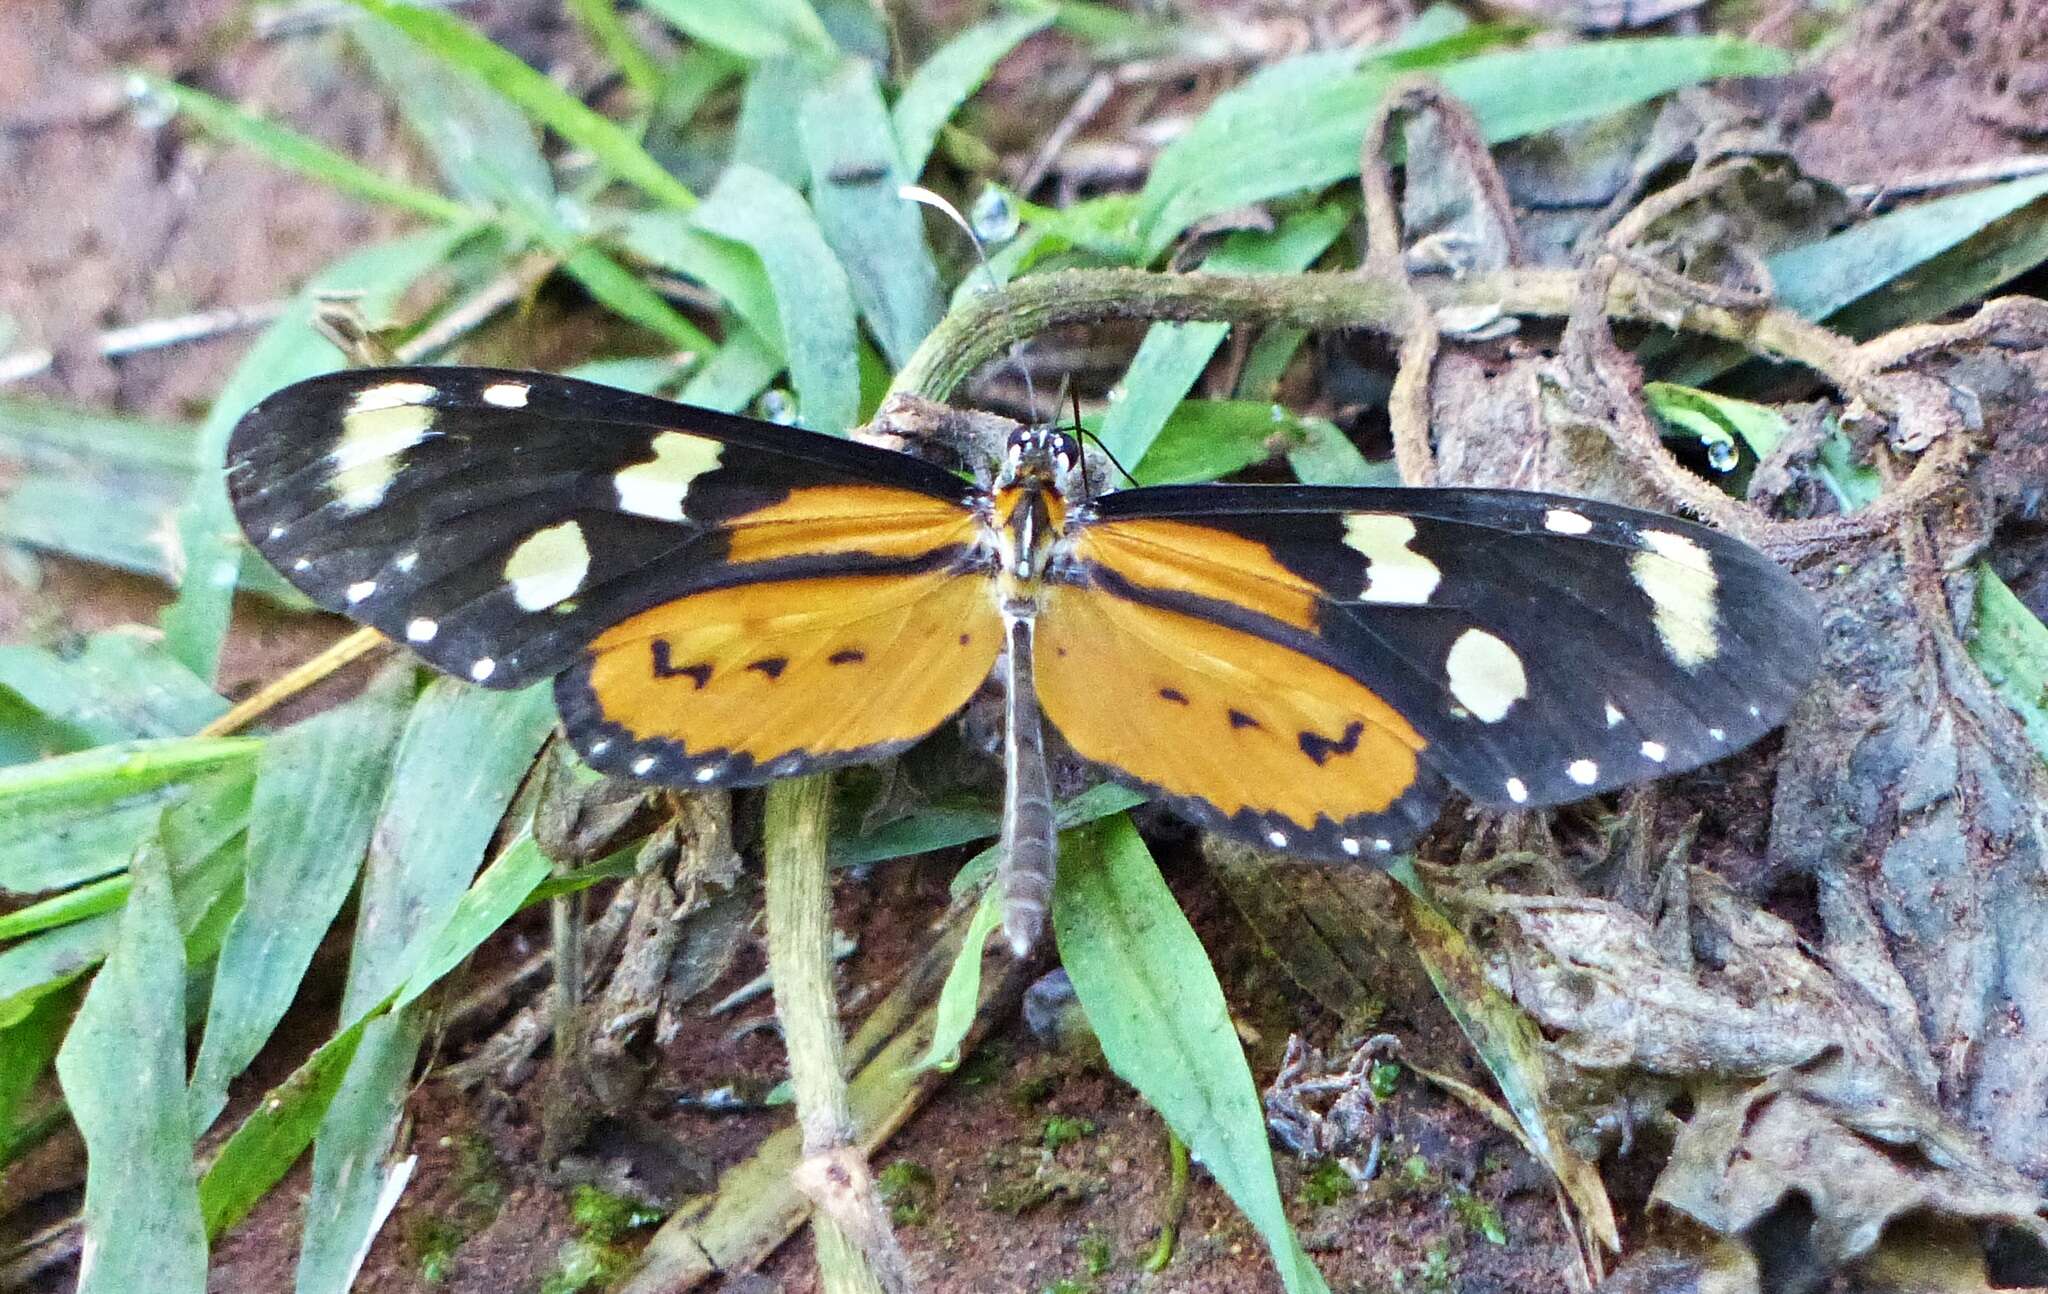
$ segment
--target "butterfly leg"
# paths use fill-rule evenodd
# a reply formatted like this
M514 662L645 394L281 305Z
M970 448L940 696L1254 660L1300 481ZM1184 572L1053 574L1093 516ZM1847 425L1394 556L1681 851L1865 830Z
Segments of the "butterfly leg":
M1032 668L1033 620L1028 616L1006 616L1009 656L1006 707L1006 791L997 882L1002 896L1002 927L1015 955L1026 956L1043 928L1057 866L1057 832L1042 726Z

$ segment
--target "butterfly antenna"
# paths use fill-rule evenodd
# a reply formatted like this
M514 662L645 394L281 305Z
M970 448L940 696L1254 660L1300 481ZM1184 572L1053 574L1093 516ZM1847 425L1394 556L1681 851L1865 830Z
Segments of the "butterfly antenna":
M934 191L919 185L907 184L898 188L898 198L927 206L943 214L964 232L973 248L991 291L999 291L1001 287L981 239L969 221L948 199ZM1009 358L1025 384L1032 422L1037 422L1037 402L1034 383L1029 369L1021 359L1021 342L1013 342L1009 349Z

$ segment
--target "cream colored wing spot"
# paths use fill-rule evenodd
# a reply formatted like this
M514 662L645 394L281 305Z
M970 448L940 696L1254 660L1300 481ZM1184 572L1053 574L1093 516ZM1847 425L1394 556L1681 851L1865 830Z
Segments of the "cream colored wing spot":
M1644 741L1640 747L1641 753L1645 759L1660 763L1666 759L1668 751L1664 744L1652 741Z
M416 617L409 621L406 628L406 637L409 642L422 643L431 641L437 636L439 627L436 620L426 617Z
M539 530L522 542L507 560L503 571L517 605L525 611L539 611L568 599L580 587L589 570L591 554L581 528L573 519Z
M1544 528L1555 533L1573 536L1581 536L1590 532L1594 526L1591 520L1582 514L1573 510L1560 508L1547 509L1544 515Z
M625 467L615 474L614 483L622 511L662 520L679 522L685 519L684 504L689 488L696 478L718 468L723 446L717 441L676 431L663 431L651 443L654 459Z
M1660 641L1674 662L1687 669L1695 668L1718 655L1718 577L1708 552L1692 539L1674 532L1647 530L1640 534L1642 549L1630 559L1631 577L1652 603L1653 621Z
M1571 763L1567 768L1567 776L1574 782L1583 786L1592 786L1599 779L1599 766L1594 760L1582 758Z
M489 657L482 657L473 662L470 668L469 673L473 681L481 683L485 681L496 671L496 663L494 659Z
M1362 554L1367 562L1367 580L1359 595L1366 602L1407 605L1425 605L1441 580L1440 569L1425 556L1409 547L1417 534L1415 523L1409 517L1385 513L1355 513L1344 516L1344 544Z
M1526 785L1523 780L1517 777L1509 777L1504 784L1504 788L1512 802L1517 804L1526 803L1529 794Z
M485 403L502 408L515 409L527 406L531 388L528 384L519 382L503 382L490 385L483 390L482 398Z
M1462 633L1452 646L1445 661L1446 682L1455 701L1486 724L1501 722L1514 704L1528 697L1527 677L1519 656L1505 640L1475 627Z
M392 383L362 391L342 417L341 437L328 456L331 490L339 503L353 510L363 511L380 503L397 473L399 456L425 439L435 421L435 411L422 402L434 394L434 388L419 383Z

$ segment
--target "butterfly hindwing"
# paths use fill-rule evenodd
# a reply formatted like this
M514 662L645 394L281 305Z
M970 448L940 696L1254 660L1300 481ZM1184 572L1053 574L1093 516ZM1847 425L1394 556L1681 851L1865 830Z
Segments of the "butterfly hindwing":
M844 574L721 587L664 603L607 630L556 684L556 699L572 744L598 770L669 784L746 785L894 754L931 731L965 704L990 671L1001 645L1001 626L982 575L956 570L932 569L906 572Z
M1703 527L1641 511L1558 496L1493 490L1385 490L1211 486L1134 490L1097 499L1085 514L1073 577L1115 596L1241 629L1344 674L1384 701L1421 739L1419 763L1482 803L1502 808L1554 804L1702 764L1731 753L1783 721L1818 656L1818 632L1811 602L1789 575L1755 550ZM1260 793L1276 803L1288 790L1278 778Z
M1039 618L1035 659L1037 688L1045 717L1079 754L1167 803L1201 826L1251 843L1329 859L1378 858L1418 836L1434 819L1443 796L1442 781L1421 758L1422 736L1368 686L1304 650L1310 642L1250 632L1236 616L1197 614L1127 597L1100 585L1055 585Z
M292 386L256 406L239 424L229 446L229 485L237 516L256 548L319 604L370 624L444 670L493 687L515 687L561 672L606 628L678 597L732 583L947 565L976 536L971 487L936 466L872 447L555 376L481 368L415 367L341 372Z

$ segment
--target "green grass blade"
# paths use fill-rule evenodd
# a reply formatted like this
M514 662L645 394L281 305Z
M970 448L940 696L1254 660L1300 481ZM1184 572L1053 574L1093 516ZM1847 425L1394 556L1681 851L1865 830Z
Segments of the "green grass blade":
M1111 402L1100 433L1104 447L1122 462L1142 461L1169 418L1181 405L1230 329L1225 323L1153 324ZM1326 252L1352 218L1342 204L1328 204L1285 220L1270 234L1236 233L1205 260L1203 269L1219 274L1263 274L1300 272Z
M387 0L357 0L358 4L392 24L431 53L475 75L538 122L592 154L611 174L664 204L687 210L696 205L695 195L648 154L627 131L581 102L545 76L455 17L440 11Z
M510 693L487 692L444 679L429 685L406 725L374 832L341 1011L344 1020L371 1013L423 965L479 868L485 849L555 718L549 687L542 685ZM343 1294L378 1221L378 1202L388 1178L383 1165L423 1031L414 1011L381 1018L370 1025L317 1135L298 1277L301 1294Z
M2020 718L2035 749L2048 759L2048 628L1987 565L1979 563L1977 574L1976 618L1969 643L1970 654L1997 691Z
M708 353L716 344L637 276L628 271L602 249L587 243L577 243L565 232L553 226L542 234L545 242L564 255L563 269L580 283L599 304L661 336L679 350L696 354Z
M71 994L51 994L39 1000L28 1014L0 1031L0 1167L13 1162L24 1149L28 1101L54 1060L73 1015L74 1000Z
M661 71L621 16L613 0L568 0L566 7L590 39L619 70L645 107L652 107L661 95L664 79Z
M0 941L8 941L117 910L125 903L132 881L125 873L86 883L42 901L13 911L0 918Z
M154 641L131 632L113 631L93 635L81 651L67 655L32 647L0 647L0 684L51 719L83 734L94 744L180 736L195 731L225 711L228 703Z
M784 361L772 346L753 330L742 325L691 379L678 395L684 402L729 412L744 409L763 393L783 367Z
M694 39L748 59L764 59L797 54L825 60L836 52L832 40L814 10L803 0L643 0L643 7Z
M853 290L818 223L799 194L764 171L741 165L728 169L696 217L704 231L750 248L758 257L773 296L801 424L815 430L841 435L856 423L859 409L859 376L855 357L857 345Z
M404 985L340 1031L285 1081L270 1091L227 1141L200 1181L200 1196L209 1234L216 1235L239 1220L289 1169L311 1141L335 1098L370 1022L416 1000L495 931L546 876L550 866L528 837L522 837L485 870L465 893L441 929L428 941L419 963ZM620 875L632 872L629 857Z
M921 175L942 128L980 87L999 62L1025 40L1050 25L1056 13L1051 7L1024 6L966 29L933 52L906 83L893 108L892 117L906 175Z
M204 1035L189 1086L193 1127L205 1131L225 1104L229 1084L252 1061L292 1003L310 960L354 885L386 785L390 762L413 695L411 670L387 673L366 695L270 737L257 763L244 880L244 906L227 930L216 964Z
M254 739L181 739L104 746L31 764L0 769L0 889L19 894L36 894L69 887L120 870L166 806L184 801L211 777L245 781L261 743Z
M2021 179L1892 211L1825 239L1774 255L1768 263L1777 291L1779 305L1812 319L1825 317L1895 281L1999 221L2048 194L2048 175Z
M1357 176L1363 133L1387 87L1407 70L1430 69L1448 91L1472 108L1488 141L1498 142L1621 109L1684 87L1717 78L1782 74L1791 64L1787 56L1773 49L1722 36L1617 39L1476 55L1472 51L1500 37L1498 29L1475 29L1431 45L1376 57L1355 72L1335 77L1282 77L1272 68L1256 84L1220 97L1188 133L1162 152L1143 191L1140 219L1146 260L1165 250L1190 224L1211 214L1297 192L1315 190Z
M706 232L706 208L713 209L712 221L729 224L737 213L716 211L721 204L718 188L714 188L698 211L689 216L667 210L643 212L627 219L620 237L621 245L631 256L701 284L715 293L738 318L764 339L781 340L783 329L774 291L759 255L752 248ZM801 219L812 222L807 208ZM752 230L754 226L740 222L743 229ZM732 180L730 171L721 183Z
M258 401L286 384L336 369L340 356L310 325L311 304L319 292L362 292L364 312L374 319L388 310L397 293L446 256L466 231L442 229L413 235L358 251L322 271L244 357L211 409L195 448L196 470L192 496L180 511L177 527L185 568L177 597L161 618L170 652L203 680L212 681L247 551L227 499L223 466L228 436L238 419Z
M477 213L463 203L382 175L330 149L310 137L268 121L234 105L187 86L145 73L139 73L153 94L167 96L194 125L222 139L253 149L278 165L365 200L404 209L433 219L458 223L474 219Z
M1263 1107L1205 950L1179 909L1129 818L1118 817L1075 833L1062 854L1052 913L1062 961L1113 1071L1133 1085L1207 1168L1264 1238L1289 1294L1328 1289L1295 1236L1285 1213L1267 1140Z
M160 849L145 847L134 862L135 888L120 920L120 937L84 1002L56 1060L62 1090L88 1151L79 1294L125 1294L144 1289L163 1294L205 1294L207 1243L191 1168L194 1138L183 1097L185 958L167 861Z
M1325 435L1342 435L1327 420L1296 415L1283 406L1261 401L1189 400L1178 406L1133 472L1141 484L1158 485L1213 481L1274 457L1304 449Z
M892 365L902 366L944 311L937 268L925 239L922 209L898 196L898 188L909 180L872 65L850 58L821 79L813 81L802 98L800 129L810 180L811 203L823 234L850 278L854 299Z
M10 1026L25 1018L40 1001L104 961L119 932L120 916L112 913L85 919L45 931L0 950L0 1027Z
M916 1071L935 1069L950 1071L959 1065L962 1044L972 1027L979 1002L983 956L989 936L1001 922L1003 904L1000 889L992 884L984 893L965 934L962 945L943 984L934 1010L933 1036L925 1055L912 1067Z
M440 57L389 22L370 20L350 24L349 35L450 190L488 209L551 210L557 193L553 172L541 148L540 130L526 113L469 68Z

